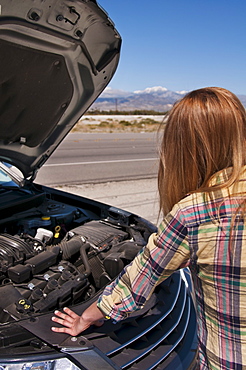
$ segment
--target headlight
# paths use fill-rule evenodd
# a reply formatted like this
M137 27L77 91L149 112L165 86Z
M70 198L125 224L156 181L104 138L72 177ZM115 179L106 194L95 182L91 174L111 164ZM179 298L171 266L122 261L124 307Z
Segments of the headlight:
M3 362L0 366L0 370L80 370L79 368L66 358L60 358L62 359L52 360L43 361L31 362L23 362L19 363L17 362L13 364L13 362L8 364L8 363L3 364Z

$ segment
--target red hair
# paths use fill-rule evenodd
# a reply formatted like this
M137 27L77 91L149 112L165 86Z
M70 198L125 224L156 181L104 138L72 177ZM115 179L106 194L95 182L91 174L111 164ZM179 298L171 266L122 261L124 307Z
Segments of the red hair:
M211 178L215 173L229 167L233 167L228 182L216 187L226 187L234 183L239 177L245 162L246 116L245 110L239 99L232 93L226 89L215 87L209 87L193 91L187 94L183 99L176 103L170 112L165 127L160 152L158 179L158 186L160 198L160 210L165 214L170 211L173 206L187 194L196 191L204 191L208 192L212 189L210 183Z

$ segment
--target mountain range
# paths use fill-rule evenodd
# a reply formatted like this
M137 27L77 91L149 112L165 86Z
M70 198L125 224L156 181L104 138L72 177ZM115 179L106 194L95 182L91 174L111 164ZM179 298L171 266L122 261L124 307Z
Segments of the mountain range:
M177 100L181 99L188 91L177 91L175 92L161 86L157 86L155 87L150 87L143 90L138 90L133 92L129 92L121 90L113 89L111 87L107 87L104 91L91 106L89 111L97 110L102 111L123 111L146 110L152 110L160 112L164 112L169 110ZM238 95L239 98L244 106L246 107L246 95Z

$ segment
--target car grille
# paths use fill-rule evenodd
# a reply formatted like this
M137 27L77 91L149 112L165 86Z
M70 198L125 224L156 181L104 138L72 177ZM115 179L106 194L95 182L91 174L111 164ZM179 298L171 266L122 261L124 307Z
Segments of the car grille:
M144 309L133 315L120 323L114 324L110 322L106 322L102 331L99 328L96 333L92 333L86 336L102 353L120 369L139 369L143 370L148 369L183 369L194 368L196 360L197 345L196 338L196 318L194 306L184 271L178 271L157 287L156 291L146 305Z

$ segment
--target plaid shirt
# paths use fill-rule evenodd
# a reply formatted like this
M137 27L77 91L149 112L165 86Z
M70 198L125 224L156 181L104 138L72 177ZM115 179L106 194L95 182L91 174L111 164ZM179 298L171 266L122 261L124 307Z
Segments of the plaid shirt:
M239 205L243 198L242 193L246 191L246 168L236 187L229 189L231 198L227 189L218 190L209 194L197 193L189 195L179 202L165 218L160 225L158 233L150 236L148 243L137 256L130 265L125 268L117 279L105 289L98 302L98 307L107 315L117 321L127 317L131 312L142 308L156 286L176 270L185 262L189 260L196 295L200 365L200 369L246 369L246 228ZM216 179L216 183L226 181L228 170L219 173Z

